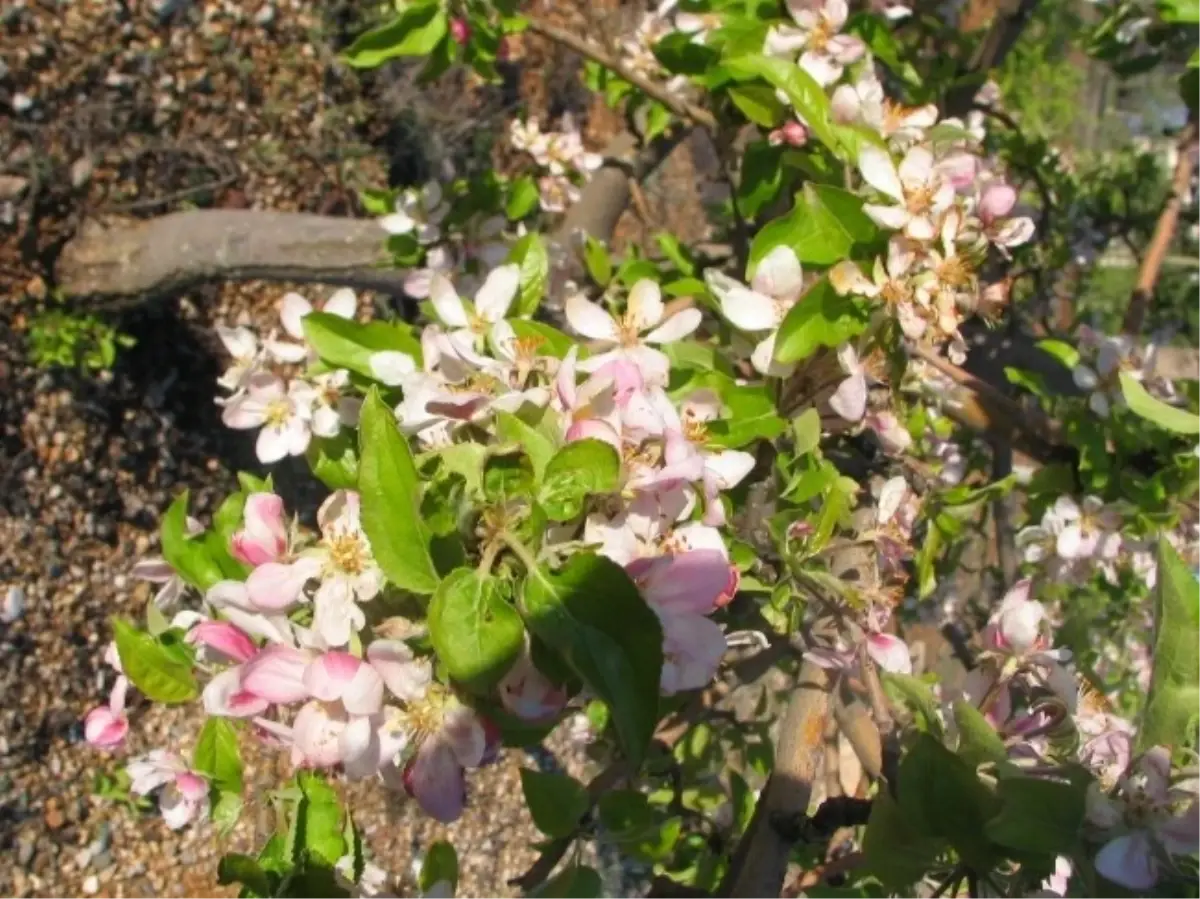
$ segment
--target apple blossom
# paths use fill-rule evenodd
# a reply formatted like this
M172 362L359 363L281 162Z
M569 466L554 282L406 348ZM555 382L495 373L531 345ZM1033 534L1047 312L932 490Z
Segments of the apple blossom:
M261 373L252 377L246 390L229 400L222 412L222 419L227 426L237 429L261 428L256 444L256 453L260 461L267 465L290 455L303 455L312 439L311 425L315 392L309 384L295 379L286 388L282 379L273 374Z
M799 65L822 86L832 85L841 77L844 68L862 57L867 47L856 36L840 34L846 23L849 12L846 0L786 0L786 6L796 25L772 26L767 35L764 52L770 55L791 56L800 51Z
M455 345L470 348L487 334L493 325L504 319L516 296L520 281L520 267L514 264L507 264L491 271L475 296L473 305L468 308L447 278L439 274L432 276L430 288L430 301L439 320L452 329L450 336Z
M552 683L534 664L527 644L511 667L497 684L497 692L504 707L519 718L534 723L544 722L555 718L565 707L569 697L564 689Z
M713 268L705 269L705 281L720 303L722 315L738 329L751 333L768 332L756 346L751 357L754 368L762 374L777 377L789 375L793 367L774 361L776 335L787 314L800 298L803 285L803 271L793 249L782 245L773 249L760 261L748 287Z
M397 200L394 212L379 219L380 226L388 233L394 235L412 234L421 245L436 243L441 236L441 225L449 211L449 205L444 202L442 186L436 181L430 181L419 189L411 188L404 191Z
M284 514L283 500L273 493L252 493L246 499L243 515L244 526L234 534L231 540L230 552L237 559L248 565L255 566L279 560L288 548L288 529Z
M684 309L664 320L665 309L658 284L648 279L643 279L634 284L629 293L625 312L618 318L577 292L567 298L564 309L567 322L575 332L602 345L602 351L579 364L584 371L594 371L609 362L624 359L636 364L648 384L656 386L665 386L670 365L666 355L649 345L674 342L688 336L699 326L703 314L696 308Z
M177 754L156 748L146 755L132 759L126 767L131 779L130 791L136 795L146 795L163 787L159 797L159 805L165 821L171 829L178 830L194 820L207 817L209 809L209 786L204 775L191 770Z
M866 204L862 210L883 229L902 230L911 240L931 241L937 232L935 223L954 201L954 188L937 170L932 152L921 145L908 150L898 168L888 152L868 143L860 151L858 165L864 180L873 188L894 202L890 204Z
M108 703L93 709L86 715L84 722L85 739L91 745L98 748L111 749L121 744L128 733L129 721L126 712L126 698L129 682L124 674L119 674L112 687Z
M217 325L216 330L217 335L232 358L232 362L218 379L218 385L232 392L238 392L246 387L252 375L258 371L264 360L264 350L260 348L256 335L248 328L241 326L234 328Z
M916 257L914 244L897 235L889 241L886 261L876 257L871 278L866 277L856 263L847 260L836 264L829 272L829 282L839 294L881 299L895 316L906 337L913 340L919 339L928 330L927 311L921 305L922 297L917 291L913 275Z
M266 349L270 356L279 362L296 363L314 359L315 355L307 344L303 327L303 319L313 311L313 305L299 293L287 293L280 303L280 320L285 332L292 340L282 340L271 337L266 341ZM319 311L347 319L353 319L358 305L354 291L346 287L334 292L321 307Z

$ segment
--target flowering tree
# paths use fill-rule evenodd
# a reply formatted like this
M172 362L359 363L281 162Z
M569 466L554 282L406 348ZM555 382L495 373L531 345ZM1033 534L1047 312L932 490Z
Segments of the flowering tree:
M602 236L569 225L608 164L585 146L574 122L513 121L509 136L526 173L452 179L366 197L417 313L405 320L370 319L347 288L319 304L289 293L271 333L220 329L231 363L217 383L224 424L251 432L264 467L296 455L329 492L310 527L284 505L270 478L248 473L206 524L189 518L186 493L165 513L161 554L134 572L162 585L142 625L114 619L112 698L85 718L87 742L115 751L129 732L128 691L162 703L194 703L207 720L194 747L164 747L127 763L132 793L152 794L173 829L208 816L227 828L244 805L240 746L254 740L288 753L297 774L278 794L281 827L256 857L226 856L220 874L252 895L384 894L392 859L369 860L331 781L363 779L411 796L426 814L448 823L463 813L475 769L564 725L580 730L607 765L591 783L525 770L524 797L547 842L517 886L534 895L599 895L600 879L570 849L599 836L654 867L654 892L770 896L849 876L858 893L1056 895L1195 888L1197 843L1196 723L1200 686L1200 608L1193 573L1198 467L1196 394L1158 375L1156 346L1079 327L1039 350L1078 391L1063 397L1038 372L1010 371L1025 400L970 375L972 320L1014 321L1019 267L1051 265L1061 249L1024 204L1010 151L987 128L1003 102L983 71L948 73L920 50L943 29L890 3L851 15L845 0L718 0L661 5L613 50L563 31L504 2L414 2L347 50L349 64L372 68L399 56L427 57L431 77L457 61L492 79L513 35L530 29L586 56L588 83L637 122L643 147L628 168L644 171L688 133L707 133L729 164L730 196L717 215L730 242L701 254L662 234L659 255L612 257ZM771 668L787 683L775 720L741 720L722 700ZM455 848L440 842L426 851L420 889L445 896L456 886ZM956 642L957 676L949 677L907 634L946 625ZM1162 57L1192 12L1167 2L1157 13ZM979 408L1010 429L975 438ZM1179 162L1188 189L1195 130L1187 128ZM1124 5L1097 27L1097 42L1129 17ZM995 563L983 559L979 530L989 533ZM1157 270L1132 301L1145 308Z

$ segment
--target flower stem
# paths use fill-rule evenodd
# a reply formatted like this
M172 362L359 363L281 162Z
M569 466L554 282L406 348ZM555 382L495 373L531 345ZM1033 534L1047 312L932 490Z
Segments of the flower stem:
M535 554L517 538L505 530L498 535L500 540L520 559L529 575L540 569Z

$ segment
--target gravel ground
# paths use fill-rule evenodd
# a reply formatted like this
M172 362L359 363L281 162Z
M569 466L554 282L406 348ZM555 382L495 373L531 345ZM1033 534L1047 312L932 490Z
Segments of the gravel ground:
M223 838L207 825L171 833L155 813L141 815L94 795L96 777L121 767L124 756L161 746L190 750L200 722L194 713L133 700L131 735L119 756L92 751L82 740L81 717L107 696L110 678L100 660L114 614L140 618L151 591L128 575L134 560L156 554L158 518L179 490L190 490L192 512L204 519L234 486L238 469L256 469L250 437L222 428L211 399L223 358L211 327L218 322L270 327L286 284L217 285L123 311L104 310L136 343L101 375L36 368L28 358L30 328L42 312L54 309L53 265L58 251L85 216L147 217L194 206L357 213L356 189L425 177L430 159L503 122L517 106L544 119L570 108L585 115L589 139L601 146L622 120L599 105L585 111L565 72L579 64L559 51L517 41L518 76L503 91L453 79L438 89L414 93L411 74L397 68L362 81L335 62L336 50L362 26L360 4L295 0L154 0L148 3L17 0L0 9L0 598L8 598L0 624L0 847L0 893L7 895L233 895L214 878L219 855L260 846L272 824L268 811L252 798L233 833ZM347 789L374 859L411 890L412 859L432 840L446 837L460 849L460 895L513 895L506 882L529 866L538 837L522 804L520 766L561 767L581 778L591 773L582 752L559 732L536 754L507 750L498 764L471 777L471 807L454 827L442 827L375 783ZM622 220L617 240L642 241L663 225L693 237L704 212L695 202L696 172L685 153L645 187L645 204ZM253 746L246 751L248 797L275 785L288 774L284 761ZM314 504L302 466L281 466L274 475L290 506ZM580 27L575 7L593 12L618 5L564 3L565 23ZM622 871L600 858L617 893Z

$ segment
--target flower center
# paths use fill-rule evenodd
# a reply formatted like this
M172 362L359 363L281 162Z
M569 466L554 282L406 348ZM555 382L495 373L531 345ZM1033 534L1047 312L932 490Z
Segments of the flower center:
M637 346L640 342L640 328L633 315L632 312L626 312L617 322L618 339L620 344L626 348L632 348Z
M357 534L347 533L333 535L324 539L329 556L331 566L340 572L354 575L361 574L366 568L369 561L369 554L364 542Z
M273 400L267 405L264 415L265 419L265 426L279 428L285 426L292 416L291 402L284 398Z
M913 215L920 215L930 210L933 204L934 190L929 186L923 186L918 188L908 191L906 201L906 206L909 213Z
M703 444L707 443L709 436L706 423L702 420L692 414L688 414L683 417L682 423L684 436L689 442L697 444Z
M404 709L395 714L389 723L393 730L403 730L408 733L414 747L439 731L444 721L446 709L452 697L448 690L440 684L433 683L428 687L423 697L406 705Z
M887 304L896 305L910 301L912 296L912 291L906 283L893 279L889 279L880 287L880 296Z
M827 19L822 17L818 25L814 28L810 34L809 43L809 48L812 52L820 53L825 51L831 39L835 36L837 32L832 23Z
M937 267L937 276L944 284L956 288L961 288L969 285L973 277L973 269L969 262L962 256L955 255L945 258Z

